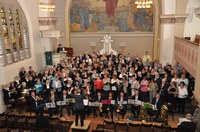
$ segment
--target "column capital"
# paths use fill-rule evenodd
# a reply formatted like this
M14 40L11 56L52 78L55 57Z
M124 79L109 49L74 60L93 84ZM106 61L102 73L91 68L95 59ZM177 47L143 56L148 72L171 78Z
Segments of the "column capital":
M187 19L188 14L163 14L159 16L159 17L161 21L161 23L171 24L180 23L185 23L186 17Z
M199 16L200 18L200 7L196 8L195 8L194 12L198 18Z
M39 24L40 26L49 25L55 25L58 19L57 17L38 17Z

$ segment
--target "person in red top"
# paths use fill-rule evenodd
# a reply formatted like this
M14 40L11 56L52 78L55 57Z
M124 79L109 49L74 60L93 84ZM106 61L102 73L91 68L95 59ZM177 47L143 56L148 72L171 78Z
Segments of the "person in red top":
M103 84L103 79L102 81L99 75L96 80L94 82L94 87L96 91L96 94L98 92L102 92Z

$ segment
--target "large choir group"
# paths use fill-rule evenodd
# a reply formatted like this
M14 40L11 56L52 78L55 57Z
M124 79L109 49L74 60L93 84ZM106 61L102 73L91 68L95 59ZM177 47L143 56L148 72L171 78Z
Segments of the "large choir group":
M126 117L126 112L130 110L134 117L138 118L140 110L140 105L132 102L131 107L127 107L128 103L116 103L121 101L122 102L131 99L135 101L139 101L151 103L154 107L150 110L147 111L150 116L156 115L156 119L159 116L161 108L163 104L171 104L176 111L184 113L186 99L193 97L192 91L194 90L194 78L177 63L173 66L169 64L161 65L158 60L153 61L147 51L143 57L122 54L114 55L113 53L100 55L100 54L94 52L92 53L76 54L72 57L67 57L60 61L60 63L53 65L55 66L43 69L38 73L36 73L31 65L27 71L23 66L21 69L18 76L15 77L14 81L9 84L3 85L4 100L6 104L10 104L13 100L17 100L22 97L25 97L28 104L35 111L37 115L42 115L44 107L47 107L47 103L51 103L55 102L55 106L48 108L50 116L57 114L63 115L63 110L66 109L68 115L71 116L74 112L74 105L72 100L65 101L68 99L72 99L74 94L78 93L83 94L85 99L90 100L87 102L98 102L102 105L91 106L87 104L84 108L85 114L90 115L105 117L110 117L113 121L113 113L119 113L122 117ZM59 106L58 101L68 102L61 107ZM85 116L81 112L81 116Z

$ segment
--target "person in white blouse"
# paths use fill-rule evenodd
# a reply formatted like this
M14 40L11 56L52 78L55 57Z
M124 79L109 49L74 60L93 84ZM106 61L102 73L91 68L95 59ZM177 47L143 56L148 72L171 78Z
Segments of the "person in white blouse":
M135 77L132 77L131 80L131 95L134 96L135 95L135 91L138 90L139 90L140 85L138 81L137 81Z
M185 84L186 89L187 88L189 83L189 80L187 79L185 74L183 74L185 73L181 74L180 82L184 82Z
M184 82L180 82L180 86L178 88L178 110L179 114L180 112L184 113L185 107L186 99L188 95L188 91L186 87L185 88L185 83Z
M62 86L61 82L58 77L55 78L57 79L52 82L52 86L54 91L55 92L60 95L60 94L62 90L62 88L61 90Z
M180 78L179 78L177 73L176 75L175 73L174 78L171 79L171 82L175 82L177 87L179 86L180 82Z

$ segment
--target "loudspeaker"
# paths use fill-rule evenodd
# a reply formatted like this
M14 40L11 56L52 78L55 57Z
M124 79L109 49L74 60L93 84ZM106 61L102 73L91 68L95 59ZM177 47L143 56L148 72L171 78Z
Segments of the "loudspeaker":
M192 37L184 37L185 40L189 40L190 42L191 38Z

